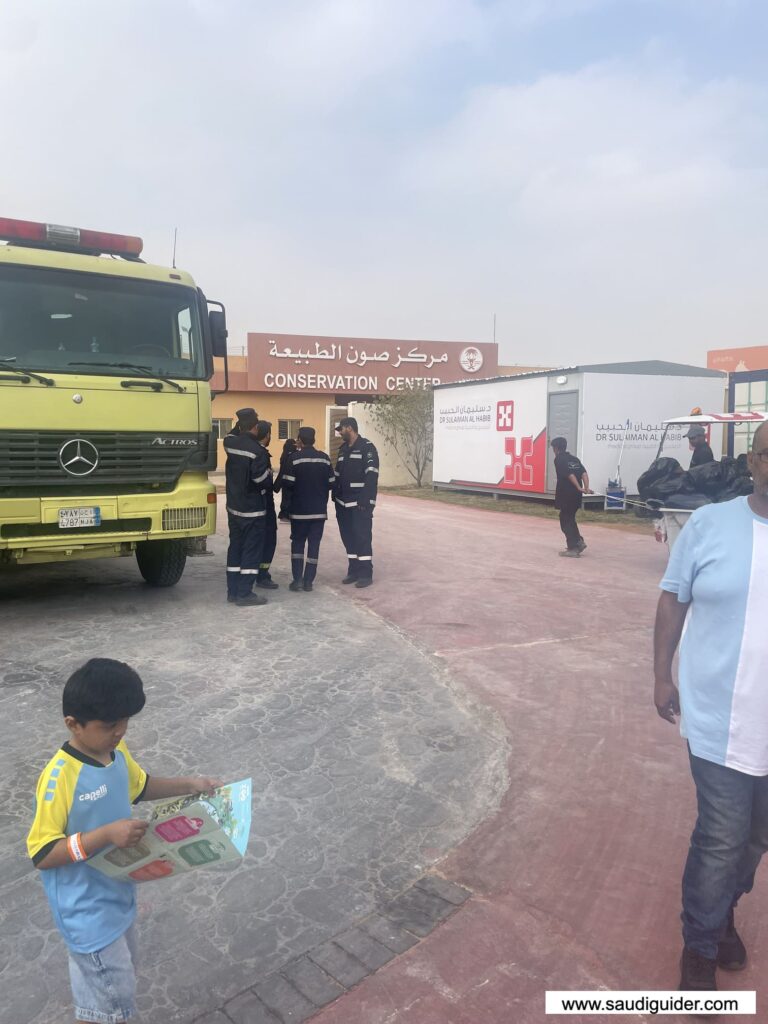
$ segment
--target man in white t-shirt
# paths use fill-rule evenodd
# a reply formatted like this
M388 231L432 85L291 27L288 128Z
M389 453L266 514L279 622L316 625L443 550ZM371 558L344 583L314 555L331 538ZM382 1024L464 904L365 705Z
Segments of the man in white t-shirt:
M716 967L738 971L746 965L747 953L734 925L733 911L740 897L752 889L756 868L768 844L768 421L756 431L748 461L753 478L753 495L703 507L694 512L675 543L661 587L655 630L655 703L659 716L672 723L679 713L681 735L687 739L691 769L697 792L698 813L682 881L683 949L680 988L684 990L716 990ZM672 677L672 661L680 643L679 694Z

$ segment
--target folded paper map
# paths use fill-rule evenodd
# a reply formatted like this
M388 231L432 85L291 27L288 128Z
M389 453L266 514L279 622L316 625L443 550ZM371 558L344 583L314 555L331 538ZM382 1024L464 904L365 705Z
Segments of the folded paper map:
M109 847L90 858L87 864L111 877L128 881L143 882L187 872L200 867L238 861L244 856L249 836L251 820L251 778L227 784L209 794L180 797L157 803L154 807L147 831L138 845L125 848Z

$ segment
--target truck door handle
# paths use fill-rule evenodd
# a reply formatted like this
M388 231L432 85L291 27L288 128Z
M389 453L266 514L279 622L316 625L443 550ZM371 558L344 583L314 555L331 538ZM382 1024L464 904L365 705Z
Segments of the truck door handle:
M141 387L148 387L154 391L159 392L164 388L160 381L137 379L135 380L125 380L121 381L121 386L124 388Z

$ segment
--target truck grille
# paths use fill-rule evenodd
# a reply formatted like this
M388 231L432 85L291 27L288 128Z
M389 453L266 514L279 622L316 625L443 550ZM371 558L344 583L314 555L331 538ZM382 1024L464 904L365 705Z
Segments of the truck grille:
M162 531L175 531L202 528L207 522L207 507L193 507L191 508L178 508L164 509L162 513Z
M191 433L64 431L28 431L0 430L0 497L37 496L137 493L145 491L171 491L184 470L207 470L215 467L216 448L208 434ZM82 441L81 454L97 465L89 473L78 472L88 469L88 461L78 460L78 448L68 442ZM71 461L69 465L79 473L73 474L63 468L62 461Z

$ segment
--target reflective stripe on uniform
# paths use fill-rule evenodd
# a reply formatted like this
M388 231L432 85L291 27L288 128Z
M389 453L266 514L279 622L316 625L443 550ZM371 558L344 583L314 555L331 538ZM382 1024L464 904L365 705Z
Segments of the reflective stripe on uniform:
M258 477L253 479L255 483L259 483L263 481L271 475L271 469L268 468L265 472Z
M356 501L346 503L337 498L336 501L341 507L349 508L358 506Z
M316 463L330 465L330 460L323 458L302 458L292 460L292 465L295 466L300 464L309 463Z
M358 557L357 555L348 553L347 557L349 558L347 559L355 559L355 561Z
M309 556L306 560L308 564L318 564L318 559L316 558L309 558Z
M266 515L266 510L250 512L241 512L227 507L227 511L233 515L240 517L247 518L262 517Z
M299 560L303 561L303 554L293 554L292 553L291 558L295 560Z
M226 570L228 572L241 572L241 568L239 567L230 567L228 566Z
M228 448L225 444L224 448L227 455L237 455L245 457L252 459L256 459L256 454L251 452L238 449Z
M283 475L283 481L286 481L295 482L295 476L289 475L285 474L287 475Z
M348 485L352 488L360 488L364 487L364 482L352 482Z
M259 570L257 569L241 569L241 574L246 575L252 575L258 574Z
M361 452L352 452L349 456L350 459L354 458L357 459L362 459L363 457L363 453Z
M364 560L370 561L372 560L372 556L357 556L359 560L363 561Z
M304 514L302 515L290 514L290 520L309 520L326 519L326 513L320 513L318 514Z
M377 473L378 475L379 471L376 467L372 466L368 466L365 471L366 473L371 472Z

